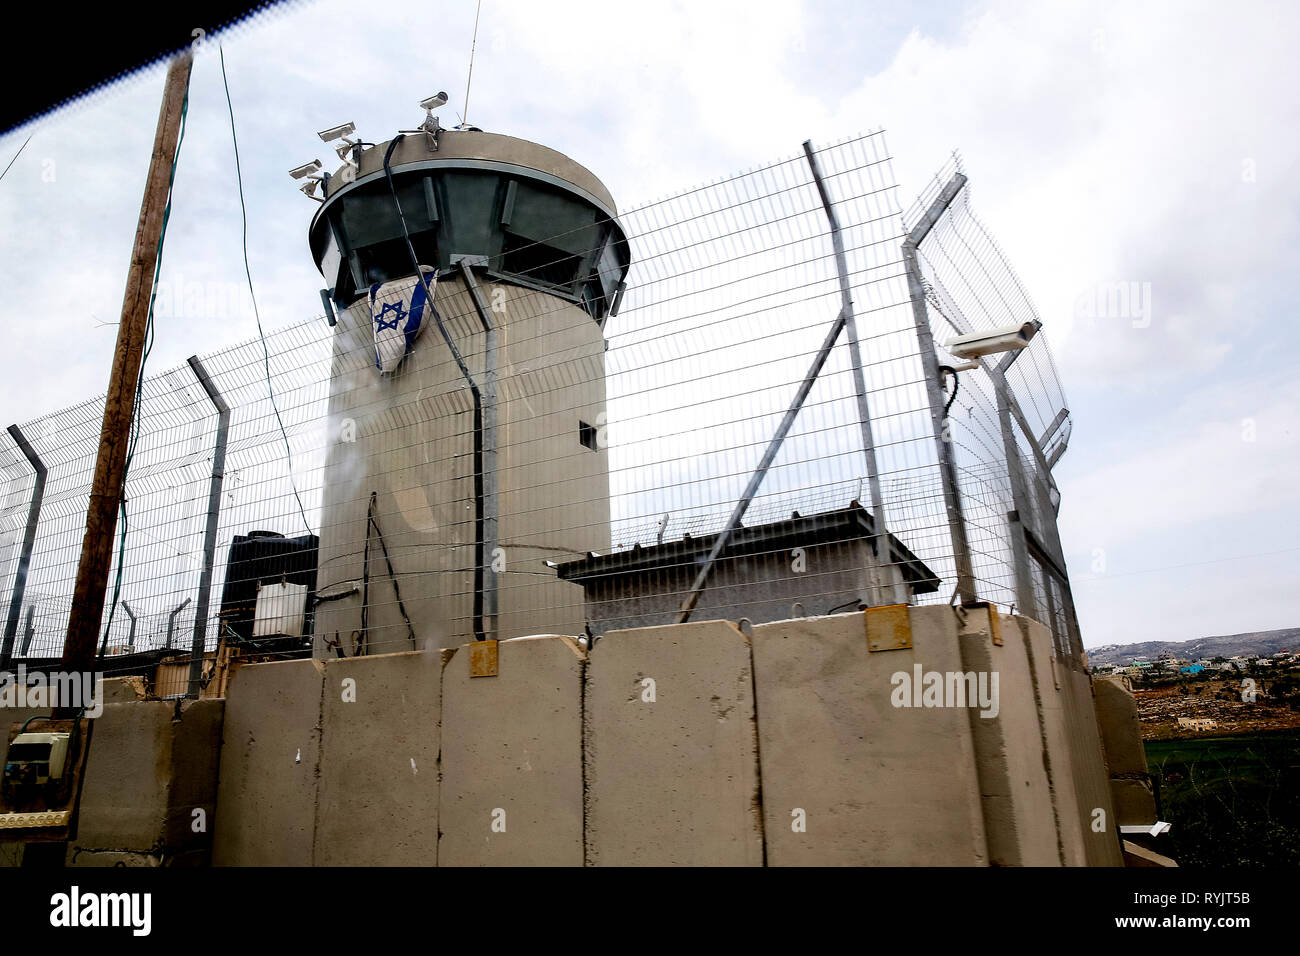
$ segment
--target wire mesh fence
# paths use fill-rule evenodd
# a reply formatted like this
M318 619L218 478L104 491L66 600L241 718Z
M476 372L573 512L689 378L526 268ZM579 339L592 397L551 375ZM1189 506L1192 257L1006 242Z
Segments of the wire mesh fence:
M571 231L511 247L512 268L452 269L433 275L434 315L394 372L379 371L371 297L289 327L144 379L137 444L127 477L124 545L111 570L101 645L105 674L152 671L159 695L218 692L222 656L366 655L549 632L594 639L621 628L707 617L761 621L889 603L945 603L972 596L1020 610L1053 626L1062 654L1078 658L1079 644L1055 522L1056 495L1047 460L1068 440L1068 413L1044 335L1037 336L1006 372L935 370L953 359L925 342L1038 318L1005 259L970 210L965 187L929 216L960 169L955 159L904 215L883 134L876 130L626 211L618 217L631 263L615 307L600 309L555 288L557 255L596 261L609 234ZM23 561L35 482L32 462L12 432L0 437L0 580L12 597L3 663L57 660L64 642L103 410L102 397L46 416L17 429L47 473L29 562ZM903 241L926 218L934 219L918 250L919 276L909 277ZM188 661L202 651L201 681L186 682ZM417 285L413 270L391 293L409 296ZM958 594L960 568L969 565L972 594ZM952 455L955 483L944 476L943 456Z

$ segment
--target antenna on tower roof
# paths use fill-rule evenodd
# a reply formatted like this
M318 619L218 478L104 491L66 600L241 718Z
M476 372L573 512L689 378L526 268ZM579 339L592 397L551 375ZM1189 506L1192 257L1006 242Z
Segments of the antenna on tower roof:
M466 92L464 102L464 111L461 115L461 120L462 126L467 126L468 108L473 65L476 46L477 31L481 9L481 0L478 0L476 7L476 16L472 39L467 80Z

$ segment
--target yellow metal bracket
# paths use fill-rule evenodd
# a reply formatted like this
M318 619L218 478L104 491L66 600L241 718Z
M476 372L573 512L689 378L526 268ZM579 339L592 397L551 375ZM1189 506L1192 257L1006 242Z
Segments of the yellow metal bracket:
M497 640L485 640L470 643L469 665L471 678L480 677L493 677L498 676L499 649Z
M864 613L866 635L869 652L903 649L910 649L912 644L909 609L907 603L868 608Z

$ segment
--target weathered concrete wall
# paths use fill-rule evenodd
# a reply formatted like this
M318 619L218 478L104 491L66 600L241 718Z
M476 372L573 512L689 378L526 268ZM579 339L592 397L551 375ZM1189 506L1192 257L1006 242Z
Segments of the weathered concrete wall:
M105 704L103 714L95 721L85 776L76 839L68 844L68 865L97 866L127 862L139 865L205 865L209 863L224 701L220 700L192 701L135 701Z
M1121 676L1112 676L1093 680L1096 715L1107 765L1116 826L1152 824L1156 821L1156 810L1136 705L1128 678Z
M321 704L321 750L312 859L315 865L434 865L438 859L438 761L440 730L442 654L413 652L324 661L324 683Z
M1055 653L1050 630L1030 618L1011 618L1022 633L1034 667L1040 713L1048 743L1049 774L1052 778L1068 865L1123 866L1123 862L1096 718L1089 675L1069 668Z
M1066 863L1047 760L1049 748L1034 694L1030 665L1021 633L1015 622L991 609L970 609L959 627L962 666L966 672L999 674L999 704L996 716L982 716L977 708L968 709L990 859L995 866L1054 866ZM919 613L932 613L929 607Z
M583 825L582 680L587 655L574 639L567 637L534 637L500 642L497 677L470 677L469 648L461 647L443 668L442 771L438 817L443 834L438 853L439 865L581 866L583 862Z
M593 865L759 865L764 861L751 658L748 639L730 622L711 621L607 633L592 649L586 680L585 731L587 787L587 863Z
M258 865L307 866L313 863L314 827L320 754L322 694L325 667L313 659L240 666L234 673L227 702L223 732L217 810L214 824L213 865Z
M1061 841L1061 848L1066 866L1082 866L1088 864L1086 831L1090 825L1092 815L1080 805L1076 762L1070 754L1071 730L1066 708L1068 702L1062 693L1061 668L1056 658L1051 631L1039 622L1020 617L1002 616L1001 621L1008 625L1006 637L1019 639L1030 665L1030 674L1044 745L1044 761L1051 785L1052 803Z
M1145 768L1131 700L1119 684L1099 683L1097 711L1086 675L1059 666L1048 630L1034 621L1001 615L997 645L988 611L932 606L904 610L911 646L870 651L889 609L761 624L748 637L729 622L715 621L607 633L589 655L570 637L527 637L500 643L497 676L470 678L467 649L240 666L224 702L141 701L127 685L111 685L91 745L79 834L67 858L78 865L170 865L207 860L208 832L214 864L619 865L687 864L1120 865L1116 826L1141 813L1112 796L1100 740L1108 738L1111 776ZM994 701L943 698L979 675L999 677ZM919 673L941 675L938 697L903 689ZM0 843L0 863L16 865L22 849ZM195 810L204 810L208 831L194 828ZM1105 813L1105 829L1091 827L1097 809Z
M764 827L768 865L985 865L988 858L970 723L965 707L894 707L895 674L914 675L917 665L924 671L955 672L963 670L954 613L948 607L910 608L912 648L869 653L863 613L762 624L754 628L753 644L763 788Z

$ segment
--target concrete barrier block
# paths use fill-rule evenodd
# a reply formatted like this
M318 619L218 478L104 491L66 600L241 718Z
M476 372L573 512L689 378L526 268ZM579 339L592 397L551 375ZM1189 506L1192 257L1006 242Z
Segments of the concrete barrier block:
M1116 829L1117 823L1097 721L1091 678L1088 673L1068 667L1062 669L1061 690L1066 703L1066 715L1075 763L1074 770L1079 816L1089 866L1124 866L1124 860ZM1107 827L1103 830L1093 826L1093 818L1100 818L1097 810L1103 811Z
M1062 866L1064 853L1059 841L1057 814L1045 761L1047 744L1033 690L1033 678L1019 629L1012 622L999 615L996 622L989 617L996 609L970 609L959 628L963 668L969 673L998 673L999 698L996 713L986 716L977 708L967 709L974 746L991 864L1003 866ZM993 643L994 627L1002 643Z
M172 776L172 718L175 707L171 702L133 702L105 704L103 714L94 722L78 815L78 835L69 850L109 850L147 852L163 843L169 786Z
M313 861L317 865L435 865L438 860L438 757L440 741L440 713L441 653L437 651L398 653L324 661L324 686L321 701L322 738Z
M262 865L303 866L312 864L315 809L321 733L320 720L324 665L318 660L291 661L242 665L234 671L226 702L213 847L213 865Z
M607 632L592 649L586 674L585 741L587 784L587 864L592 865L761 865L763 858L750 649L745 635L727 621L706 622Z
M1135 699L1130 689L1127 678L1120 676L1093 679L1095 708L1106 761L1110 773L1146 773L1148 768Z
M1046 747L1044 760L1050 783L1065 865L1070 866L1088 866L1084 831L1091 823L1091 818L1079 804L1074 745L1066 711L1066 701L1061 688L1061 666L1056 659L1051 631L1040 623L1024 617L1003 615L1005 636L1019 638L1029 662L1041 728Z
M906 707L893 703L917 674L963 672L955 615L949 607L910 608L911 648L869 652L863 613L769 623L754 627L753 647L762 775L764 828L768 865L986 865L988 857L969 716L965 707L917 705L909 695Z
M573 638L556 636L513 639L499 643L497 677L470 677L468 646L460 648L443 670L441 787L439 817L442 834L438 855L439 865L583 866L584 859L583 826L582 682L586 654Z
M224 701L132 701L107 704L94 725L80 803L77 838L68 845L67 865L113 865L134 853L143 856L138 865L196 866L208 864L216 799L218 760Z

